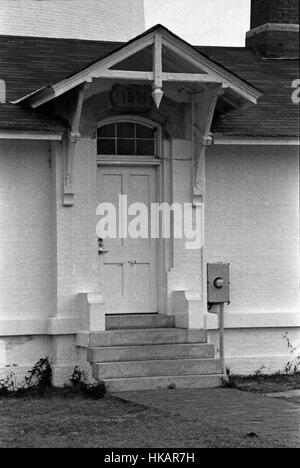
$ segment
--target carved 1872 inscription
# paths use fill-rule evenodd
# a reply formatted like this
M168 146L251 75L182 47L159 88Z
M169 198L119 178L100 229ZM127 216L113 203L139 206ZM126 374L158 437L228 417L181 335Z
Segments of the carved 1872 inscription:
M151 91L151 87L146 85L120 85L118 84L113 87L111 94L111 100L113 108L119 110L145 110L150 109L152 104Z

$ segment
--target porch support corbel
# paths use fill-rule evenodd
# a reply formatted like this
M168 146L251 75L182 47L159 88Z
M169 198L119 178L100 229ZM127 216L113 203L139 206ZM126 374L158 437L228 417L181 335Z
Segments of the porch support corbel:
M80 134L75 134L69 130L64 137L63 142L63 148L64 146L63 155L63 206L73 206L74 202L73 179L73 163L76 146L77 141L80 139Z
M73 206L74 202L73 175L73 164L77 141L78 142L81 137L79 130L81 117L84 98L92 80L84 83L78 87L72 101L70 112L68 116L68 120L70 127L68 131L67 131L63 140L63 206Z
M211 126L218 98L224 93L226 86L222 84L210 89L208 89L199 94L193 95L191 97L192 119L192 133L193 161L192 168L193 174L192 181L193 179L192 195L193 205L196 206L204 203L206 189L205 170L205 162L206 150L212 143Z

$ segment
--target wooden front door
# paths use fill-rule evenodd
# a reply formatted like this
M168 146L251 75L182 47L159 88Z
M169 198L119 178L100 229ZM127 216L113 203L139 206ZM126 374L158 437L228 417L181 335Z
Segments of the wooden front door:
M128 208L135 203L142 203L148 208L148 233L150 233L150 223L151 203L156 203L156 169L152 167L144 167L109 166L98 168L98 178L97 185L98 189L97 198L97 203L112 203L116 210L116 224L117 238L106 238L103 243L104 247L108 252L99 256L100 266L100 289L104 297L106 314L145 313L156 313L158 308L157 303L157 240L152 238L133 238L128 235L127 226L136 216L128 214L128 224L125 219L127 213L120 213L120 195L126 195ZM125 231L127 231L127 238L122 238Z

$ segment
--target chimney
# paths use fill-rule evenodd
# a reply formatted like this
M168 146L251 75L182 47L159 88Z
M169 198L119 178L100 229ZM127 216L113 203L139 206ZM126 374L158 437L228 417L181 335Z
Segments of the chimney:
M299 58L299 0L251 0L251 29L246 35L246 47L258 50L266 57L283 58Z

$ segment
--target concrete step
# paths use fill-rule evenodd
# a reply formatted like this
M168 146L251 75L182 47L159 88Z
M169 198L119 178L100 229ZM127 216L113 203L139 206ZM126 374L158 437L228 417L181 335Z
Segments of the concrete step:
M174 375L182 376L193 375L197 375L216 374L221 373L221 365L219 360L215 359L178 359L176 360L159 360L137 361L109 362L105 362L92 364L92 374L95 379L101 380L117 378L144 377L152 377Z
M170 328L175 327L175 316L170 316L158 314L129 314L125 315L106 315L106 330L128 329L141 328L139 329L156 328Z
M194 344L174 344L152 345L128 346L120 346L92 348L88 350L88 361L91 363L95 363L117 361L137 361L142 360L171 359L187 359L214 358L214 346L209 344L202 344L196 343Z
M194 343L206 343L207 339L207 335L205 331L201 330L193 330L174 328L158 328L152 329L134 329L112 330L101 332L96 332L90 333L89 340L89 347L92 348L96 347L113 346L149 345L156 344Z
M220 387L222 383L222 375L199 375L177 376L179 375L171 376L172 375L165 376L130 378L126 378L108 379L104 380L107 389L110 393L114 393L132 391L140 391L155 390L173 388L189 388L193 389L208 388L213 388Z

